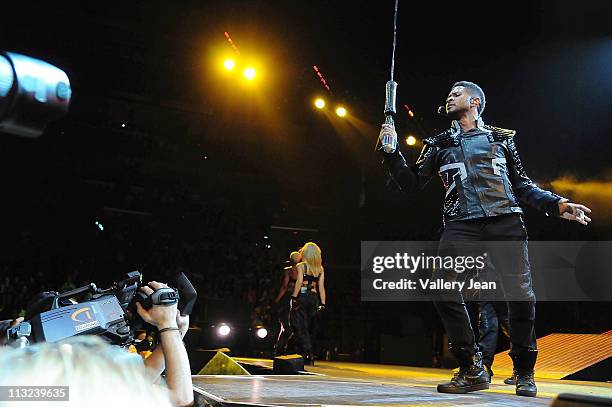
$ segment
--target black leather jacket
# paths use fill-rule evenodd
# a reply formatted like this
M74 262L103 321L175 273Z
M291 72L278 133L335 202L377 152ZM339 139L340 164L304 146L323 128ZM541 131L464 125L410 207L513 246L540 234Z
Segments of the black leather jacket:
M464 220L494 216L511 213L523 213L518 201L529 205L550 215L559 216L558 202L562 197L540 188L526 175L513 140L516 131L481 124L479 128L463 133L458 123L454 120L452 127L438 135L424 140L424 147L415 165L408 166L399 149L390 154L383 153L385 165L393 178L404 192L415 192L423 188L435 172L439 174L446 190L443 208L444 221Z

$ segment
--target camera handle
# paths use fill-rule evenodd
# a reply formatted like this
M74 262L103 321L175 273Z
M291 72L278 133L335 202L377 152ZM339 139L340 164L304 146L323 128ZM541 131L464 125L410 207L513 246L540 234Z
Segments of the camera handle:
M29 344L29 338L31 334L31 325L29 322L25 321L11 328L7 332L7 338L11 346L18 348L26 348Z
M59 308L59 299L69 298L74 296L80 294L88 292L94 294L99 291L94 283L90 283L89 285L77 288L60 294L56 295L51 306L51 309L55 309Z

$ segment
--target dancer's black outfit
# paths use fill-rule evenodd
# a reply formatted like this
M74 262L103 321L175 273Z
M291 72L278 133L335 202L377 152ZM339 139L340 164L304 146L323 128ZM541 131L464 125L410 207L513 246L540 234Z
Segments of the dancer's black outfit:
M494 361L494 357L497 347L499 334L509 339L510 337L510 326L507 303L500 301L485 301L478 304L479 314L478 326L479 330L478 346L482 354L482 361L490 376L493 377L492 366ZM506 384L513 384L512 379L505 379Z
M288 280L285 293L278 303L278 315L280 326L280 330L275 347L275 356L278 356L286 354L289 341L293 335L293 330L290 323L290 299L295 285L296 279L294 269L296 265L286 267L284 271L288 274Z
M536 339L534 330L535 310L535 297L532 288L527 249L527 234L523 223L519 201L552 215L559 216L558 202L562 197L538 187L526 175L513 140L515 131L485 125L480 121L477 128L464 132L457 121L453 121L451 128L436 136L424 140L425 145L415 165L409 166L400 152L383 153L385 165L393 178L404 192L415 192L421 189L437 171L446 189L443 208L445 226L440 241L440 251L444 251L454 241L514 241L518 244L497 253L492 253L490 257L502 282L509 309L512 348L510 354L519 377L523 377L525 386L517 386L517 395L535 395L533 372L537 354ZM483 368L468 314L459 292L454 300L435 302L449 338L451 351L460 365L460 372L447 384L437 386L439 392L461 393L488 388L488 375Z
M307 274L307 265L304 264L303 282L307 284L303 285L296 299L292 298L291 325L294 331L297 344L301 355L303 356L305 364L313 364L313 347L311 335L311 331L317 311L320 306L320 301L318 289L318 285L319 277Z

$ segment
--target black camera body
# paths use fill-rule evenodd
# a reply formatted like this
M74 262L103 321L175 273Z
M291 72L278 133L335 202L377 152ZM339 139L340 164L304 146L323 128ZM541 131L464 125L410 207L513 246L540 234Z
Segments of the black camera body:
M182 315L189 315L197 298L196 291L183 273L177 276L176 282L182 295L176 289L166 288L159 289L149 296L138 290L142 285L140 271L134 271L127 274L124 279L114 283L109 289L98 289L94 283L64 293L48 292L39 294L29 306L26 315L27 320L7 330L8 343L18 346L25 346L30 342L56 342L77 335L87 334L98 335L115 345L128 346L135 343L134 336L136 331L144 330L148 333L155 332L155 328L143 321L136 311L135 303L140 302L146 310L153 305L172 305L178 303ZM77 302L73 299L85 295L89 296L86 301Z

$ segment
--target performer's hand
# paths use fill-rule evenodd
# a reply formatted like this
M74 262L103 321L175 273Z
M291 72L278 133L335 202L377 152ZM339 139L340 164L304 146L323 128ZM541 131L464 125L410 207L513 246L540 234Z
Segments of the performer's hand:
M563 199L558 202L559 208L559 212L561 217L570 221L574 220L584 225L588 225L591 220L585 213L591 213L591 209L581 204L572 203L567 199Z
M395 129L393 125L387 124L383 124L381 130L379 134L379 139L382 146L389 144L397 146L397 134ZM393 152L391 151L385 151L388 152ZM392 141L395 140L395 142Z
M322 304L317 307L317 312L320 313L321 313L326 310L326 305L324 304Z

